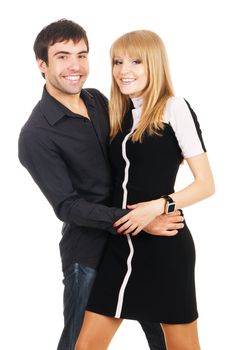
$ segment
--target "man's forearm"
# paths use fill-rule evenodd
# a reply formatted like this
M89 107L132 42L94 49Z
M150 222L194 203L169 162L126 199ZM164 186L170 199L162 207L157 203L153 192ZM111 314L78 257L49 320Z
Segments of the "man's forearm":
M19 158L23 166L27 169L38 186L52 206L58 218L64 222L69 223L74 223L79 226L108 230L112 233L117 233L113 227L113 223L122 216L123 216L129 211L124 209L110 207L84 199L77 189L73 185L65 161L61 157L57 149L53 150L53 146L50 141L44 138L40 138L35 132L24 132L20 134L19 145Z
M59 208L54 208L55 212L59 219L65 222L71 223L75 223L77 226L81 226L106 230L116 235L116 230L113 226L113 223L121 217L125 215L130 210L126 209L122 209L114 207L110 207L97 203L92 203L82 198L77 198L73 203L67 202L69 203L64 202L63 205L58 207Z

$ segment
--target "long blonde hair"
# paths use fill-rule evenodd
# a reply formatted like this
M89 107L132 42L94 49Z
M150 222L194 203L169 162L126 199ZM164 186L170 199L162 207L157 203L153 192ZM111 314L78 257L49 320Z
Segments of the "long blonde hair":
M158 134L163 127L163 115L166 102L168 98L174 95L172 83L170 75L169 66L165 47L160 37L152 31L144 30L139 30L127 33L117 39L113 44L110 51L112 70L113 72L114 60L115 57L121 57L125 55L134 59L140 59L145 66L148 76L148 83L141 97L143 98L142 114L137 128L132 137L132 141L142 141L143 135L146 131L149 135ZM123 95L120 90L112 74L112 81L109 107L110 115L110 137L112 140L121 128L123 119L125 114L130 108L130 100L129 96Z

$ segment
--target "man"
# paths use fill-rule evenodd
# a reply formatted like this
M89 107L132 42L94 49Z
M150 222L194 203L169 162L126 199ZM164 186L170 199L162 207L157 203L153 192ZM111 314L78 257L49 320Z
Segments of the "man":
M60 247L64 280L64 329L57 350L73 350L80 330L89 293L96 274L96 270L102 255L108 234L117 234L112 224L128 211L122 209L110 207L111 187L111 181L107 150L109 129L108 118L108 101L97 89L82 89L89 73L88 56L89 47L86 33L82 27L72 21L60 20L45 27L38 35L34 44L34 50L39 68L46 82L42 98L35 107L30 117L22 129L19 138L19 159L29 172L52 206L58 218L64 222ZM173 216L162 216L156 219L150 226L151 231L167 235L169 228L175 231L182 227L182 217L178 214ZM141 323L152 350L166 349L162 332L159 324Z

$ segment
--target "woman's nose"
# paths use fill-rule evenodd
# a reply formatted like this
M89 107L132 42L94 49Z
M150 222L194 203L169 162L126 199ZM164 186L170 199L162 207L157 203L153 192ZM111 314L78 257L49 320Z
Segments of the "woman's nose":
M120 66L121 68L121 74L124 74L125 75L129 73L130 72L130 68L128 63L124 63Z

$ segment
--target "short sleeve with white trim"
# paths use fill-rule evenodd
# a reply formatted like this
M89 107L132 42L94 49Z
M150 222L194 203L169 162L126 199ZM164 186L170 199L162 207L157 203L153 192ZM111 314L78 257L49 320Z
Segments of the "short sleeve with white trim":
M182 151L183 158L188 158L207 152L202 138L202 134L199 123L197 117L195 113L192 109L189 104L185 99L177 97L171 97L167 102L165 110L163 122L170 124L173 129L179 145Z

